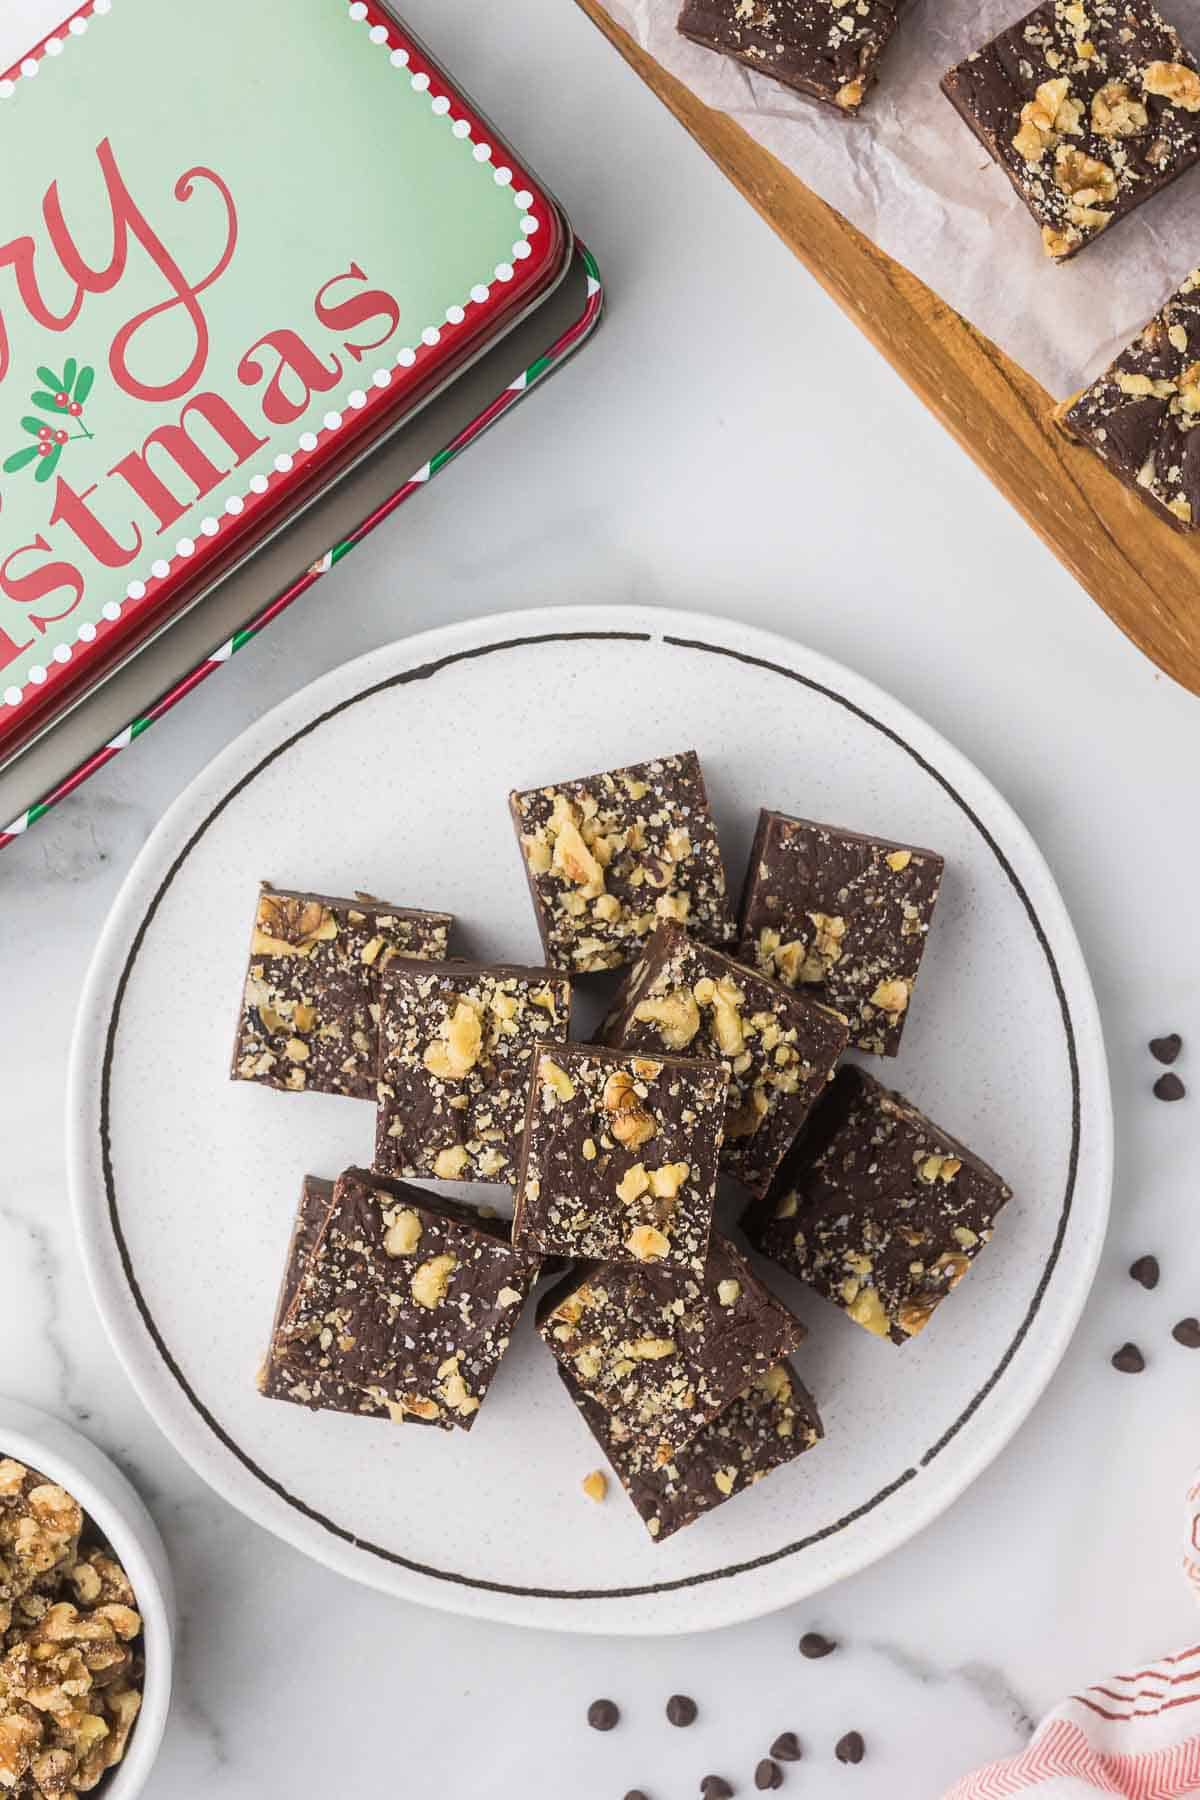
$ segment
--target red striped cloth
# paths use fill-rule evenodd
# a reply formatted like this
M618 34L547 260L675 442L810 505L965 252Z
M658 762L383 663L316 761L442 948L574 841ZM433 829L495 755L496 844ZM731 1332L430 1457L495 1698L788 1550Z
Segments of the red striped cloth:
M1180 1800L1200 1793L1200 1644L1123 1675L1115 1676L1070 1698L1044 1720L1025 1749L1017 1755L989 1765L962 1779L944 1800L1007 1800L1014 1796L1029 1796L1036 1800L1093 1800L1096 1795L1118 1796L1122 1800ZM1200 1479L1189 1491L1184 1566L1186 1576L1200 1598Z

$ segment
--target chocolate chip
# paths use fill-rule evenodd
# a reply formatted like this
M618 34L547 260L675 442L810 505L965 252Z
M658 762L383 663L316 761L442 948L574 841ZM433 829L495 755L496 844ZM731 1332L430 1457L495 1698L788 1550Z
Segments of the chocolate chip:
M647 1797L642 1790L631 1790L624 1796L624 1800L647 1800Z
M1130 1276L1147 1290L1153 1290L1158 1284L1160 1277L1160 1268L1157 1258L1152 1255L1145 1255L1136 1259L1130 1267L1129 1272Z
M800 1654L810 1659L819 1659L831 1654L837 1647L836 1643L819 1633L810 1632L803 1635L799 1643Z
M594 1729L601 1731L608 1731L614 1728L619 1721L620 1715L619 1709L615 1703L608 1699L598 1699L591 1703L587 1712L587 1722Z
M1111 1358L1112 1366L1120 1372L1127 1373L1141 1373L1145 1367L1145 1359L1137 1346L1127 1342Z
M669 1722L676 1727L688 1727L694 1723L698 1714L697 1704L689 1695L675 1694L670 1697L666 1705L666 1715Z
M1193 1317L1189 1317L1180 1321L1173 1327L1172 1334L1173 1338L1184 1347L1191 1349L1200 1348L1200 1321Z
M1182 1039L1178 1033L1172 1033L1165 1036L1153 1039L1149 1042L1149 1049L1152 1056L1161 1063L1170 1065L1175 1062L1182 1048Z
M779 1735L769 1748L771 1756L781 1761L788 1762L799 1761L802 1756L802 1749L796 1734L790 1730Z
M778 1790L783 1784L783 1772L775 1762L768 1758L764 1758L757 1764L755 1772L755 1787L761 1791Z
M1186 1089L1181 1079L1173 1071L1160 1076L1153 1085L1153 1094L1162 1101L1176 1101L1182 1099L1186 1093Z
M700 1785L700 1792L703 1800L732 1800L734 1790L730 1783L719 1775L708 1775L703 1778Z
M863 1760L865 1753L865 1742L859 1731L850 1731L841 1738L835 1747L835 1754L838 1761L844 1764L858 1764Z

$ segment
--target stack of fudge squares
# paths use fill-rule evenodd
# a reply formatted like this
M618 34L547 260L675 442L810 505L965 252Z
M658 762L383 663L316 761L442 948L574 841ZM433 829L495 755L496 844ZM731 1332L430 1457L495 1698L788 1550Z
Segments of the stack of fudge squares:
M1148 0L1042 0L945 73L941 91L1009 182L1040 232L1042 248L1054 264L1067 262L1200 162L1200 35L1190 46ZM1053 412L1064 434L1094 452L1126 487L1177 531L1200 529L1200 447L1192 457L1192 430L1200 418L1200 271L1192 266L1158 312L1100 377ZM911 4L906 0L685 0L677 27L683 35L851 118L859 113L879 77L881 60Z
M486 965L450 957L453 917L383 901L261 889L232 1065L236 1079L375 1101L374 1166L304 1183L259 1386L264 1395L313 1408L470 1431L533 1287L548 1274L535 1322L565 1387L653 1537L660 1541L819 1442L822 1420L789 1361L807 1332L713 1219L722 1174L749 1197L741 1224L751 1245L879 1338L901 1346L920 1332L988 1240L1010 1190L985 1163L843 1053L894 1056L907 1021L944 868L935 852L777 813L761 813L736 922L699 760L692 751L509 796L546 966ZM593 1043L571 1038L572 987L611 972L609 1004ZM512 1223L497 1213L416 1183L488 1182L512 1191Z

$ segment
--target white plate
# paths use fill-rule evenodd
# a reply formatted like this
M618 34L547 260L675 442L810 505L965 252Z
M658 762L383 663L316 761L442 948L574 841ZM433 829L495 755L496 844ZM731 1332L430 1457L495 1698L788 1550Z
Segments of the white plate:
M942 1512L1011 1437L1060 1360L1093 1278L1106 1222L1112 1164L1110 1099L1097 1009L1077 941L1048 869L1021 824L978 772L916 717L858 677L791 643L732 623L654 609L593 608L508 615L412 637L332 672L255 724L182 795L145 846L109 918L81 1001L67 1111L78 1228L98 1305L133 1382L170 1441L231 1504L326 1564L400 1596L467 1613L564 1630L660 1632L720 1626L795 1601L878 1558ZM948 871L901 1057L882 1072L1001 1170L1017 1192L987 1253L920 1339L897 1351L781 1275L776 1283L812 1328L798 1365L825 1413L827 1440L810 1454L659 1547L617 1491L600 1507L582 1497L579 1481L601 1458L525 1319L475 1430L443 1435L267 1403L254 1389L301 1177L369 1159L374 1115L361 1103L230 1083L226 1071L257 879L336 892L362 888L456 913L475 952L537 961L538 942L505 802L507 791L693 746L701 753L735 890L760 803L935 846Z

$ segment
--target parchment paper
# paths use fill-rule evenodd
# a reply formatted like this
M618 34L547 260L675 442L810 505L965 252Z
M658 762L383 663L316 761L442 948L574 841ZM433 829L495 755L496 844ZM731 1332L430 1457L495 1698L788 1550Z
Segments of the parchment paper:
M1200 264L1200 165L1063 267L1051 264L1041 248L1040 232L1001 173L938 89L945 70L1030 9L1028 0L914 0L886 54L882 78L858 119L841 120L758 73L688 42L675 31L679 0L602 0L615 20L705 102L730 114L816 192L998 344L1061 399L1095 375L1153 314L1188 270ZM1158 8L1194 43L1200 29L1198 0L1168 0Z

